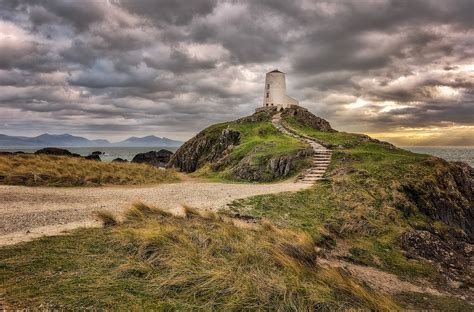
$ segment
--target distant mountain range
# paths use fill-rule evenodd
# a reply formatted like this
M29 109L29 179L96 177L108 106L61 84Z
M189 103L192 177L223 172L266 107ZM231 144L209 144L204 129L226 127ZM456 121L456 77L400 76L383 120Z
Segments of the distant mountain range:
M138 137L131 137L123 141L117 142L110 142L104 139L90 140L86 138L67 134L56 135L48 134L44 134L34 137L12 136L4 135L0 134L0 147L79 147L106 147L110 146L125 147L146 147L150 146L171 147L179 147L183 142L170 139L163 137L163 138L151 135L140 138Z

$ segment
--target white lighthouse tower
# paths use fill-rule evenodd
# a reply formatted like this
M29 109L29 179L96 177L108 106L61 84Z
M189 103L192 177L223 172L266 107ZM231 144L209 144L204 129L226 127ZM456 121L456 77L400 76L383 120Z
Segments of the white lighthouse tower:
M300 103L298 101L290 97L286 94L286 90L285 73L284 73L276 69L271 71L266 74L264 95L263 106L268 107L274 106L278 108L278 110L290 107L294 105L298 105Z

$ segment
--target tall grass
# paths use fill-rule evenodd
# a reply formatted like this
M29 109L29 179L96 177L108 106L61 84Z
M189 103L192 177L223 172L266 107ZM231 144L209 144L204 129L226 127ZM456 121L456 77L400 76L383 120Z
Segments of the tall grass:
M437 274L434 266L426 262L406 258L398 244L398 237L410 227L413 221L429 227L429 222L426 216L419 212L399 190L403 183L433 180L441 172L446 172L447 168L445 162L435 160L431 157L393 148L390 145L363 141L361 136L344 133L332 133L322 132L299 125L294 125L301 131L320 140L324 140L328 143L349 146L345 148L334 149L329 171L330 181L319 182L310 189L294 193L286 193L263 195L234 201L230 206L230 213L259 218L266 218L281 226L309 232L311 236L330 247L338 240L344 240L346 244L352 247L347 259L360 264L370 265L397 275L406 279L414 279L420 277L436 278ZM413 206L412 215L407 218L397 207L403 204Z
M36 186L79 186L113 184L143 184L178 181L178 177L174 171L161 169L143 164L119 163L109 163L87 160L80 158L61 156L37 155L12 155L0 156L0 184Z
M149 309L198 311L232 311L255 310L298 311L357 309L385 311L395 311L400 308L388 297L378 294L358 283L342 271L318 267L314 239L302 232L282 229L266 222L256 230L241 229L217 217L202 216L198 211L188 207L185 211L185 217L176 217L160 210L138 203L125 214L122 222L102 229L81 229L68 236L51 237L21 245L0 249L0 290L11 308L43 307L69 309Z

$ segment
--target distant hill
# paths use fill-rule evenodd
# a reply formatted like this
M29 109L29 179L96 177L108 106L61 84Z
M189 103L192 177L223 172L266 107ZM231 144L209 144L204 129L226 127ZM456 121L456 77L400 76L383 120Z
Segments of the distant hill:
M49 134L44 134L34 137L9 136L0 134L0 146L39 146L37 147L46 146L76 147L93 146L99 146L108 145L111 143L106 140L91 140L81 137L68 134L55 135Z
M163 138L151 135L150 136L146 136L141 138L137 137L131 137L123 141L115 143L113 143L113 145L120 146L155 146L172 147L176 147L180 146L183 142L170 139L163 137Z
M35 137L11 136L0 134L0 147L45 147L49 146L62 147L93 147L95 146L99 147L116 146L124 147L151 146L174 147L181 146L182 142L166 138L162 138L151 135L142 138L136 137L132 137L120 142L112 143L104 139L90 140L86 138L67 134L56 135L50 134L43 134Z

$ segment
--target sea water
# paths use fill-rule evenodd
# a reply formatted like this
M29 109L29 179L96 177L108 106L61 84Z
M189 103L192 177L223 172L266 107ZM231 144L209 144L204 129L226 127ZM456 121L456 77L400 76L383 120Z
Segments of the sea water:
M99 151L103 153L100 157L102 161L111 161L116 158L120 158L128 160L132 160L135 155L139 153L143 153L151 151L158 151L161 149L165 149L174 152L177 150L177 147L156 147L60 147L74 153L76 153L82 156L86 156L90 154L95 151ZM43 147L0 147L0 151L7 151L11 152L22 151L26 153L32 153L42 148Z
M444 146L440 147L432 146L406 146L402 148L416 153L427 154L439 157L449 161L460 161L468 163L472 167L474 167L474 146Z

